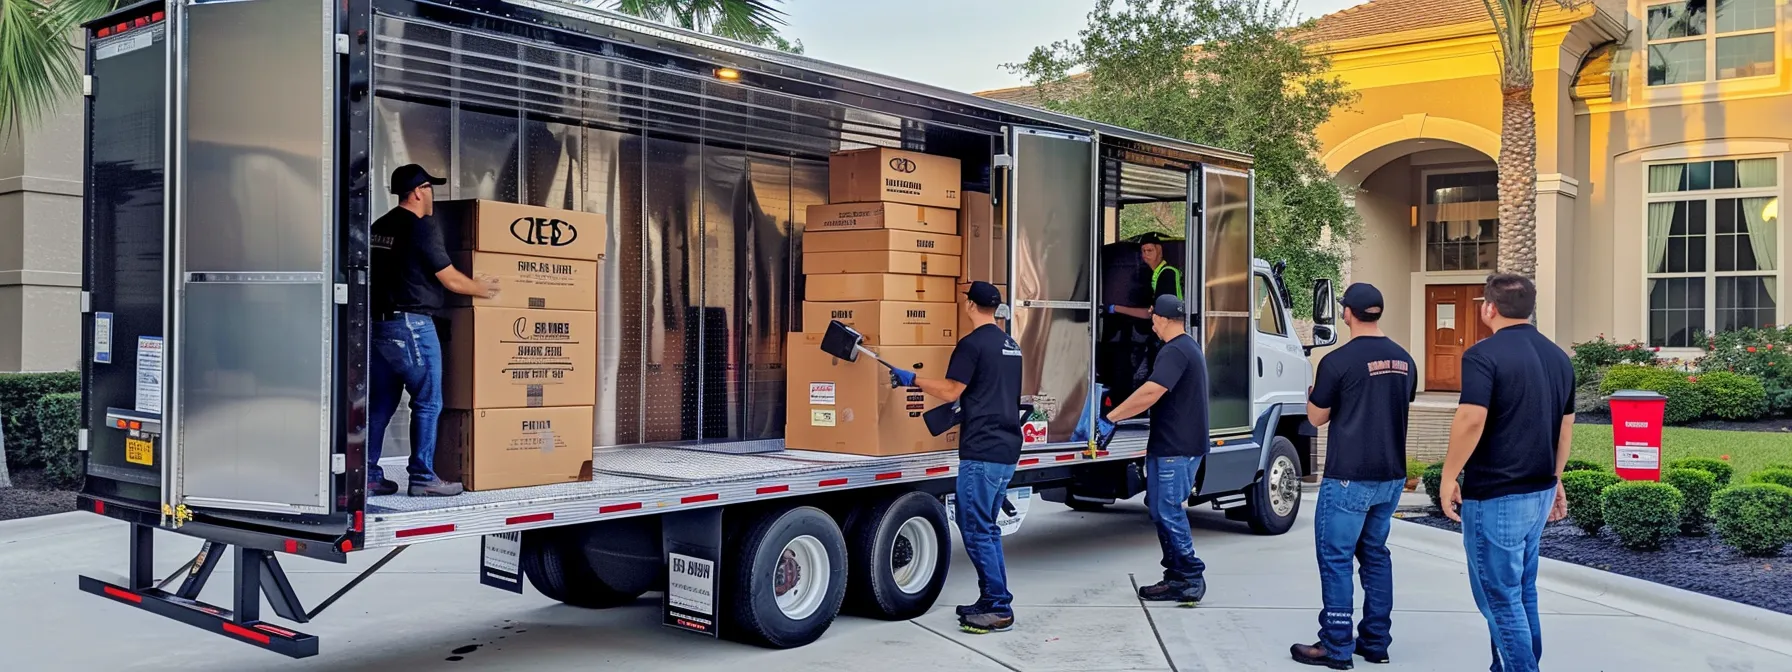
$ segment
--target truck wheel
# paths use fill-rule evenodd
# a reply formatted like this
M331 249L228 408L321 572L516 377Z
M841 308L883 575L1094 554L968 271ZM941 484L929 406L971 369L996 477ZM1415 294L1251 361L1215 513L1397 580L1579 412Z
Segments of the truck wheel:
M845 596L848 556L843 536L835 520L814 506L769 511L743 528L728 544L731 563L725 563L726 625L721 632L740 641L773 648L790 648L809 644L821 636L835 619Z
M1293 525L1299 513L1302 487L1298 455L1289 439L1277 436L1270 442L1268 465L1262 478L1247 490L1248 524L1254 533L1262 535L1279 535L1288 531Z
M576 607L602 609L631 604L645 592L620 591L610 586L592 568L576 539L558 528L523 532L520 567L532 586L546 597Z
M855 511L847 523L850 569L848 573L847 604L852 612L886 620L908 620L926 613L937 599L943 587L951 557L951 537L944 505L936 498L923 492L908 492Z

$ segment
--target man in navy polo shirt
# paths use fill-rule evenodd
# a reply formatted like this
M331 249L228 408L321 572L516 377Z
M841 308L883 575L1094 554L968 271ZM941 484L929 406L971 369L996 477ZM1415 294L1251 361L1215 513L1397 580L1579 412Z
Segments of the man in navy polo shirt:
M1535 310L1537 291L1532 281L1520 275L1498 274L1488 279L1479 318L1495 333L1466 351L1462 361L1462 394L1453 423L1440 492L1446 516L1461 523L1471 585L1478 607L1487 621L1492 640L1492 672L1537 672L1542 652L1536 583L1543 524L1566 516L1565 499L1558 483L1569 455L1574 417L1572 364L1562 349L1545 337L1528 321Z

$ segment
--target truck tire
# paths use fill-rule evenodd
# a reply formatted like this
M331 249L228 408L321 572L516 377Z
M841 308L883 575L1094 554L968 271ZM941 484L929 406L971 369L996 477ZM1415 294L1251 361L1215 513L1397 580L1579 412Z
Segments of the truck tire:
M836 618L846 593L848 553L840 527L824 512L812 506L770 510L743 526L727 544L723 573L724 621L721 633L742 642L780 649L802 646L817 640Z
M926 613L933 605L943 588L951 558L951 536L944 507L939 499L922 492L907 492L856 510L848 519L849 565L846 606L853 613L886 620L908 620Z
M1284 437L1277 436L1270 441L1267 465L1263 477L1247 489L1247 522L1254 533L1261 535L1279 535L1289 531L1298 516L1301 498L1300 461L1292 443Z
M595 609L605 609L631 604L645 592L620 591L610 586L593 570L576 538L559 529L545 529L523 532L520 567L532 586L546 597L572 606Z

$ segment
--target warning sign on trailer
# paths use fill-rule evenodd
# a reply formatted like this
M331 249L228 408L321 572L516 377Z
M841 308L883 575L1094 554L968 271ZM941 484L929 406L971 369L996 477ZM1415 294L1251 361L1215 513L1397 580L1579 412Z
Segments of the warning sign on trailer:
M523 590L519 564L521 547L519 532L484 535L481 557L481 584L521 594Z
M669 553L668 558L667 625L711 635L715 635L715 562L677 553Z

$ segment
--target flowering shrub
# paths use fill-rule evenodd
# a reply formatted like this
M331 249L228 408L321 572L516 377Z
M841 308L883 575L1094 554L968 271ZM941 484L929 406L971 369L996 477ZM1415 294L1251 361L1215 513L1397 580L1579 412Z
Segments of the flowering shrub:
M1706 402L1702 390L1695 385L1697 378L1670 369L1619 363L1608 370L1600 386L1600 394L1606 397L1619 390L1644 390L1657 392L1667 397L1664 419L1665 424L1683 424L1697 420L1703 416Z
M1743 329L1706 336L1706 354L1696 362L1700 373L1726 372L1744 375L1759 380L1764 390L1766 410L1768 414L1778 416L1792 415L1792 326L1775 328Z
M1607 367L1622 363L1645 365L1653 365L1657 363L1657 353L1659 348L1650 347L1639 341L1621 343L1611 340L1601 334L1594 340L1572 345L1573 354L1572 358L1577 384L1584 384L1592 374Z

